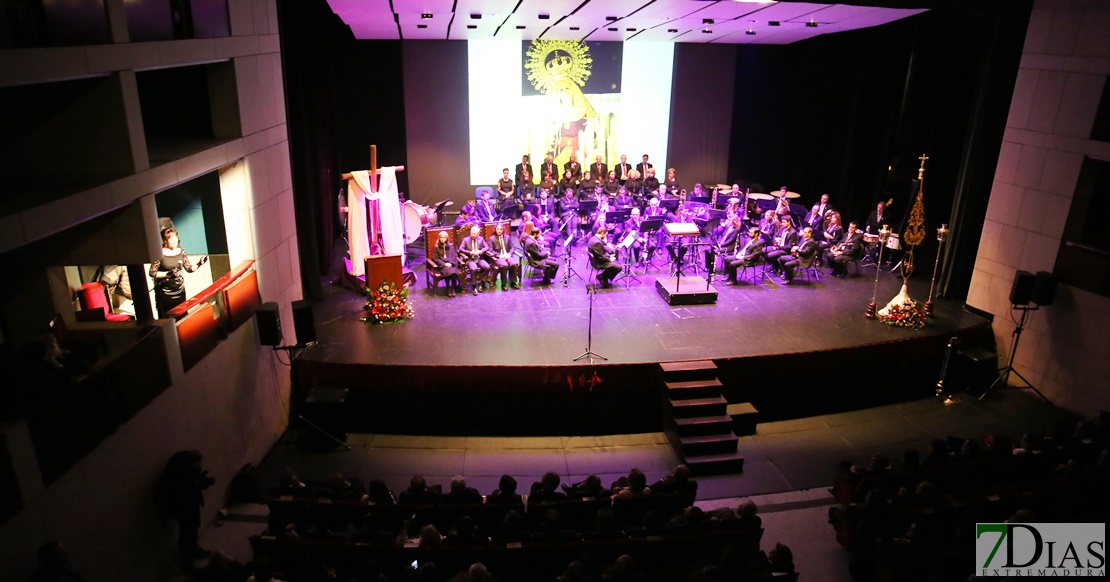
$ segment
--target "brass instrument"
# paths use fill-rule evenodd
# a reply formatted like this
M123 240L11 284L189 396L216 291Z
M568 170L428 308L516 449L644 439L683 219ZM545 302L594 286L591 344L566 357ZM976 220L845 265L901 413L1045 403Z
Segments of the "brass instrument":
M711 197L710 207L715 209L717 206L718 188L714 186Z

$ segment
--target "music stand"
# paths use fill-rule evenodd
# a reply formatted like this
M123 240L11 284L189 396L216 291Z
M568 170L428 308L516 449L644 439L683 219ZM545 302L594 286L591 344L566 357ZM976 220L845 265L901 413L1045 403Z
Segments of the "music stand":
M660 207L664 208L673 213L673 212L677 211L681 201L677 198L664 198L660 200Z
M704 204L708 205L711 202L712 198L710 195L698 196L694 196L692 195L688 197L688 202L692 202L697 203Z
M586 287L587 294L589 297L588 322L588 326L587 345L584 353L573 359L575 362L588 357L592 360L596 358L607 362L606 358L592 351L592 318L594 302L594 297L597 292L597 285L593 284L587 284Z
M629 289L631 281L634 280L640 284L640 279L632 272L631 267L632 260L631 253L632 247L638 234L636 231L629 231L624 239L616 248L625 250L626 261L622 266L621 274L613 280L618 281L624 278L626 289Z
M644 248L644 253L641 257L641 261L650 265L650 253L654 252L656 247L651 246L651 237L660 230L664 222L663 218L647 218L642 221L640 227L640 231L644 236L645 243ZM647 268L645 265L645 274Z
M503 200L498 203L498 210L500 218L510 220L520 218L522 210L516 199L509 199Z
M574 240L573 233L568 233L566 240L562 242L562 244L565 250L564 257L564 264L563 287L565 288L569 286L570 277L573 276L577 277L581 280L583 280L580 274L573 268L572 253L573 246L572 248L571 242Z
M631 209L621 209L617 210L611 210L605 214L606 224L622 224L630 218L631 214Z

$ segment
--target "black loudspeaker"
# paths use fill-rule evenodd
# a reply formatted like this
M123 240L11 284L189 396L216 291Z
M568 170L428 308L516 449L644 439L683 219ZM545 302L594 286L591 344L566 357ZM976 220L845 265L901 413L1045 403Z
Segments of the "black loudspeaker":
M1018 270L1015 275L1010 294L1010 302L1014 305L1026 305L1031 301L1036 280L1036 278L1032 273L1022 270Z
M308 301L304 300L299 300L291 304L297 343L299 345L305 345L316 340L316 334L314 318L312 308Z
M282 342L282 334L279 309L277 303L269 302L261 305L257 310L255 315L258 326L260 345L276 346L280 346Z
M980 347L975 347L964 350L959 350L955 368L951 377L949 386L953 389L962 389L973 394L979 395L986 391L997 377L998 373L998 356L996 352Z
M303 404L303 418L312 424L303 434L309 444L314 444L324 448L333 448L336 444L332 439L342 442L347 439L347 423L346 400L349 389L315 389L310 392Z
M1053 303L1056 295L1057 282L1057 278L1053 273L1045 271L1040 271L1036 273L1035 282L1032 294L1032 301L1039 306L1048 306Z

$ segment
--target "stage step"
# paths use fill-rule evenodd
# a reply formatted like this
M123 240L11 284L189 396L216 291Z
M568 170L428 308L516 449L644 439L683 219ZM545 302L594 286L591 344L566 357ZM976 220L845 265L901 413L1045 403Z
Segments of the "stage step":
M726 415L717 416L697 417L675 419L677 432L682 437L704 436L706 435L723 434L731 430L734 431L734 420L732 416Z
M691 475L695 477L701 477L731 474L738 474L743 472L744 458L740 452L736 451L728 454L687 457L684 462L691 469Z
M678 381L668 381L664 384L667 390L667 395L673 400L701 398L720 396L723 388L722 383L715 377L711 379Z
M716 397L693 399L672 400L668 399L673 414L676 419L698 417L726 415L728 403L721 395Z
M709 455L718 455L736 452L738 442L735 434L730 431L726 434L717 434L689 437L684 437L680 439L682 455L686 458Z
M704 360L702 361L685 361L660 363L660 367L663 373L663 381L670 382L694 380L716 378L718 369L715 363L710 360Z
M745 402L743 403L729 404L727 408L727 414L733 422L733 431L738 435L746 436L756 434L756 427L758 423L759 412L753 404Z

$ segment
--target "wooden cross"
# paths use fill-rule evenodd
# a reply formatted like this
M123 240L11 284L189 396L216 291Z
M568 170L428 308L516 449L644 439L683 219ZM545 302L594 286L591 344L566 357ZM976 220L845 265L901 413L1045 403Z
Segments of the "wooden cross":
M925 161L930 158L924 154L918 158L922 162L919 168L918 177L919 181L923 179L923 175L925 163Z
M370 147L370 163L369 176L371 188L371 192L377 193L378 189L378 184L377 177L381 170L377 166L377 146L373 143ZM342 179L347 180L351 179L352 175L351 173L342 173ZM405 170L405 166L398 166L394 169L399 172Z

